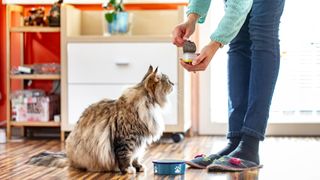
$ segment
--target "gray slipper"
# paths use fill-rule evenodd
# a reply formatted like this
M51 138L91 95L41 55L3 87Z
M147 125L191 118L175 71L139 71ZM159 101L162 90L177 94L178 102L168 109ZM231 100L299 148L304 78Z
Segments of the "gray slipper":
M212 154L208 156L202 155L198 155L193 159L189 161L185 161L186 163L187 164L192 168L204 169L208 167L207 166L211 164L215 160L221 157L220 155L216 154Z
M234 172L247 170L251 170L258 169L262 167L262 165L257 164L254 162L238 158L227 156L222 156L221 158L214 160L214 162L210 165L207 168L209 172L220 171L229 171Z

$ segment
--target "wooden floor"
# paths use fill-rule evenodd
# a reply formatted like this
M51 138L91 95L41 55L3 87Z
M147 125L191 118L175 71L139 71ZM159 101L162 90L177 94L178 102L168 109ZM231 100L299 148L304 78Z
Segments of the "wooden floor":
M162 140L160 144L155 144L150 147L145 155L144 162L148 169L145 173L139 173L136 175L128 175L124 176L114 173L96 173L84 172L70 168L50 168L27 165L24 163L29 157L45 150L56 151L64 150L64 145L57 140L30 140L22 142L12 142L5 144L0 144L0 180L13 179L21 180L32 179L53 179L57 180L74 179L141 179L145 180L156 179L177 179L196 180L200 179L231 180L251 179L268 180L307 180L320 179L320 138L267 138L262 144L260 150L261 161L264 166L260 171L251 171L240 173L209 173L205 170L187 169L185 176L170 177L166 176L154 176L153 169L152 160L161 159L189 159L198 153L214 153L223 147L227 141L224 138L218 137L201 136L199 137L186 138L183 142L175 144L168 140Z

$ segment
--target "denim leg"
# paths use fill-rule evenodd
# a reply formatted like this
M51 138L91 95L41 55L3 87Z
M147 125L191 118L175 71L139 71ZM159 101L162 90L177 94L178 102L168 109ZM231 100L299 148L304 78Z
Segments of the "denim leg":
M254 136L262 140L264 139L265 132L269 115L269 111L273 93L278 74L280 61L279 38L278 34L279 30L280 18L282 14L284 5L284 0L254 0L252 10L250 14L249 25L249 33L252 44L251 49L251 69L249 85L248 106L241 132L248 135Z
M228 115L229 127L228 131L227 138L240 137L245 115L247 110L248 96L249 83L251 64L251 51L250 49L251 45L251 41L249 35L248 27L249 21L249 15L244 24L239 32L235 38L231 42L229 46L230 48L228 52L228 110L229 114Z

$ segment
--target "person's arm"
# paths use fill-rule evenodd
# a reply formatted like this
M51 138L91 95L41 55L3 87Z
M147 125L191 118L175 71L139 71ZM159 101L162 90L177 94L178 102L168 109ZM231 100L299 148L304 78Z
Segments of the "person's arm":
M253 0L227 0L225 14L221 20L217 28L214 33L210 36L211 42L203 48L200 53L192 63L192 65L187 64L180 62L183 67L189 71L201 71L205 70L208 66L211 60L221 45L227 44L237 35L245 21L246 18L251 9ZM199 14L199 16L205 17L205 14ZM198 2L198 0L193 0L194 2ZM205 11L200 12L204 13Z
M191 14L195 14L199 15L198 22L198 23L202 23L204 22L208 12L211 1L212 0L189 0L188 8L187 13L188 17Z
M218 25L217 29L214 32L210 37L211 41L214 41L219 42L224 45L227 44L237 35L245 21L247 16L250 11L252 6L253 0L227 0L226 5L225 14Z

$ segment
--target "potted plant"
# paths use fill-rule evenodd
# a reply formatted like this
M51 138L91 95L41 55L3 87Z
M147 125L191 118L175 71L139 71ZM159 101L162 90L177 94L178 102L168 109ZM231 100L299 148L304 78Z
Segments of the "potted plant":
M120 0L119 2L116 0L109 0L109 1L103 4L103 8L107 10L107 11L104 15L106 21L108 22L107 25L108 32L111 34L126 33L128 32L128 19L129 15L128 12L125 11L123 4L123 0Z

